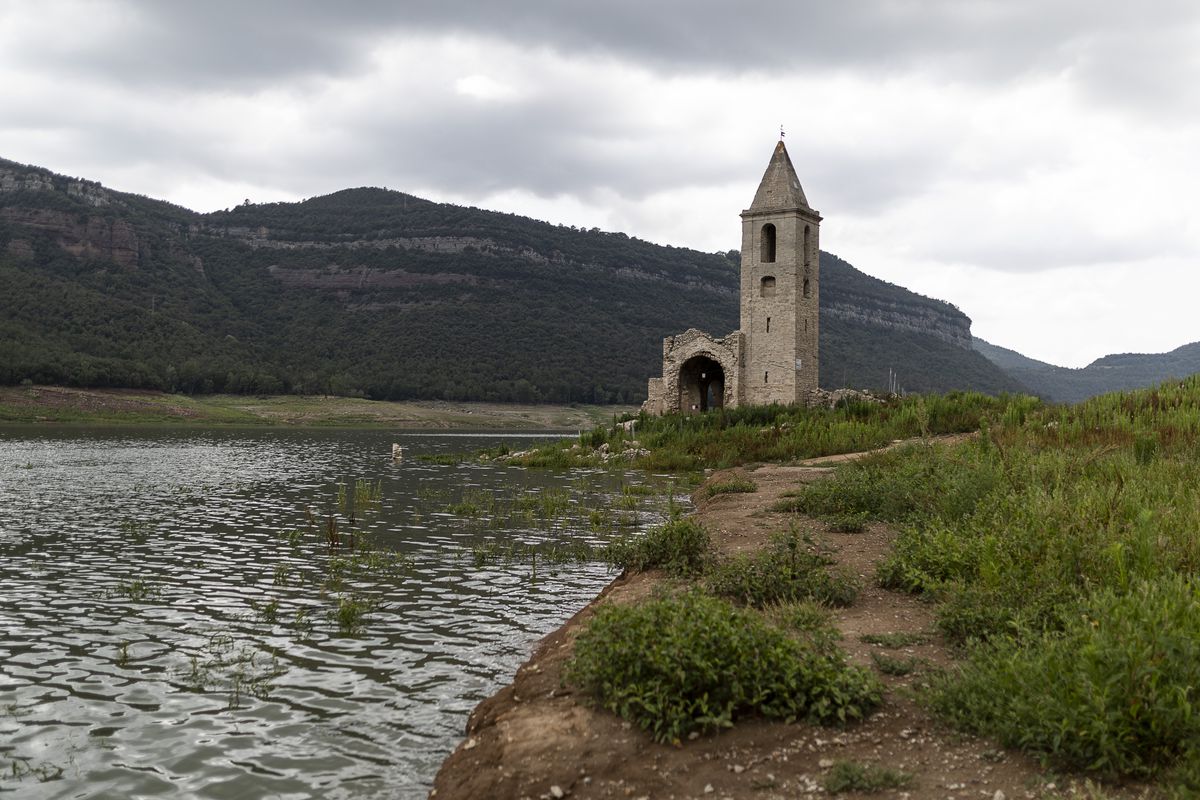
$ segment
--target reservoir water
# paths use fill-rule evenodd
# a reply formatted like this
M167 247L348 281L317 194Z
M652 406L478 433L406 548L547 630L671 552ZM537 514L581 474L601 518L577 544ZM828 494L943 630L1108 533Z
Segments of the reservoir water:
M654 480L639 473L597 471L550 472L479 463L447 464L420 460L419 455L529 446L532 438L509 435L402 434L377 431L0 429L0 797L41 798L424 798L441 761L460 739L469 710L508 681L537 641L583 606L613 577L600 563L531 566L527 558L505 558L514 545L601 543L623 524L628 531L657 521L667 500L628 491L621 484ZM392 442L405 446L405 460L391 462ZM472 555L490 542L492 559Z

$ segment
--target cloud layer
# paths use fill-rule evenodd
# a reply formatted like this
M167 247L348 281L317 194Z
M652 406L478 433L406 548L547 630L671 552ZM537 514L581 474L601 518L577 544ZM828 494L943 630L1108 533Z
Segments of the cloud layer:
M750 200L781 123L807 194L826 217L822 244L870 273L957 304L976 320L976 334L1043 359L1075 366L1112 351L1168 349L1200 337L1184 300L1200 288L1191 268L1200 249L1190 177L1200 172L1197 36L1200 16L1193 3L1162 0L1151 7L1077 0L1037 3L888 0L849 4L776 2L751 8L725 2L593 3L395 2L47 2L36 5L0 1L0 155L206 210L252 200L296 199L355 185L383 185L436 199L514 211L566 223L622 230L656 241L720 251L738 246L737 212Z

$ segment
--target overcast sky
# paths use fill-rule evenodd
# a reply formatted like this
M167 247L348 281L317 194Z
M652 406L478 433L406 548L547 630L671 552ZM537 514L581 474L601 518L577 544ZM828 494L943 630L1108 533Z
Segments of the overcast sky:
M162 0L94 2L0 0L0 156L206 211L252 201L297 200L353 186L372 185L574 225L622 231L659 243L719 252L741 246L738 214L752 199L781 127L809 202L823 214L821 245L870 274L955 304L973 319L974 335L1053 363L1077 367L1109 352L1160 352L1200 339L1200 201L1200 4L1189 0L862 0L857 2L689 0L547 0L543 2Z

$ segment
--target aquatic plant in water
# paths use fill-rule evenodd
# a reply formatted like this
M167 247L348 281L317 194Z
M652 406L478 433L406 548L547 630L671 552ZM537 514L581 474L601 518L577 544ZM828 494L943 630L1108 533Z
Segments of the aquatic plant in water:
M184 685L192 691L203 692L219 691L228 693L228 709L235 709L241 707L242 695L248 693L259 699L267 699L274 681L287 671L280 663L276 653L265 654L253 643L238 643L228 634L216 633L208 637L199 652L193 653L188 657L188 669L181 675Z

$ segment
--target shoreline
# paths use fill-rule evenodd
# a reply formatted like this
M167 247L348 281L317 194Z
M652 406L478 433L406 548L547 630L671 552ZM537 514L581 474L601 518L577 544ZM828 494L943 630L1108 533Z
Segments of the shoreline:
M512 404L431 400L383 401L327 396L279 395L216 395L192 396L132 389L86 389L39 385L0 387L0 426L63 426L280 427L361 428L368 429L562 431L592 429L596 424L609 424L615 416L637 411L635 406L561 405Z
M870 795L907 800L1063 798L1083 783L1041 767L1034 758L948 727L914 700L913 693L931 670L952 666L958 656L936 630L932 606L916 597L880 588L874 582L874 564L891 550L895 529L873 522L861 533L835 533L813 518L769 510L785 491L828 474L828 457L786 466L773 464L716 473L705 484L735 476L751 478L759 487L755 493L708 496L701 485L691 517L709 529L719 553L748 553L766 547L771 533L794 523L830 550L839 566L857 577L862 592L851 606L830 611L850 663L876 670L885 687L884 706L860 723L834 727L745 717L728 729L673 745L659 744L633 725L576 697L562 678L576 637L601 604L638 602L675 583L660 571L621 574L559 628L541 639L507 685L478 704L468 718L463 739L441 764L428 797L438 800L549 798L762 798L829 797L823 785L833 765L843 762L877 764L910 774L912 784ZM890 675L878 667L880 657L906 660L920 666L907 675ZM1105 787L1105 799L1141 796L1143 787ZM906 637L910 642L898 650L878 645L882 636Z

